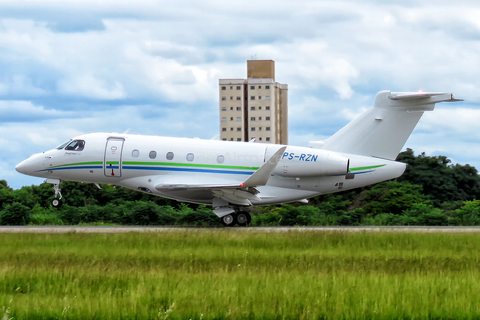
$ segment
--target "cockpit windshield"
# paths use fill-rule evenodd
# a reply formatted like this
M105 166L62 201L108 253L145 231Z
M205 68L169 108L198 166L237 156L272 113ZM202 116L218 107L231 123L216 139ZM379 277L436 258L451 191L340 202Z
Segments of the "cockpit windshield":
M64 147L68 144L73 140L70 140L66 142L57 147L56 149L60 150L64 148Z
M83 140L72 140L65 148L65 150L76 151L81 151L83 150L85 145L85 141Z

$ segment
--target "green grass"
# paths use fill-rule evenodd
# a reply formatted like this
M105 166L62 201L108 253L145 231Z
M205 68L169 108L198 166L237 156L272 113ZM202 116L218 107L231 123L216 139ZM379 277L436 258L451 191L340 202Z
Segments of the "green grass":
M249 319L458 319L480 318L480 234L441 234L298 232L273 233L230 229L192 229L159 233L102 234L0 234L0 319Z

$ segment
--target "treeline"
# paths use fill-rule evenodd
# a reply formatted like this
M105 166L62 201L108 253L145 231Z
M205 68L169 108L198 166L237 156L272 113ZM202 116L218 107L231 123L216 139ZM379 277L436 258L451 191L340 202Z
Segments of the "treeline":
M474 167L467 165L451 164L450 160L443 156L428 157L423 154L416 156L410 148L398 155L397 160L408 163L406 172L398 179L354 190L311 198L309 205L297 204L252 208L252 225L419 225L436 226L459 225L471 226L480 225L480 177ZM50 202L53 197L53 187L49 184L25 187L18 190L11 189L5 180L0 180L0 225L66 225L89 224L156 225L222 226L210 207L186 204L110 185L102 185L101 191L93 184L62 182L62 192L65 203L59 210L50 206Z

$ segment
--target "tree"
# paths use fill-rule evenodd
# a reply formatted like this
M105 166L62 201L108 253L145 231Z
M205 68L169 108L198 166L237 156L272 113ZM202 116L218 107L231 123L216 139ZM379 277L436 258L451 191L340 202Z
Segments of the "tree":
M415 157L412 149L408 149L398 155L397 160L408 164L405 173L397 180L401 182L405 181L414 184L418 184L423 186L423 193L432 197L434 203L438 208L443 202L464 201L480 198L480 177L476 169L468 164L464 166L457 164L452 166L451 161L444 156L436 156L432 157L426 156L424 152Z
M27 207L17 202L13 202L15 203L5 205L3 210L0 213L0 225L27 225L30 221L30 208Z

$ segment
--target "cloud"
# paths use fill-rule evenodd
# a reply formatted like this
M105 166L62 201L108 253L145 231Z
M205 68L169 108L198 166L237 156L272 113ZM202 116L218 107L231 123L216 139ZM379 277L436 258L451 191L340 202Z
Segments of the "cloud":
M277 0L232 2L183 0L175 2L147 0L132 1L54 0L8 0L0 2L0 138L0 148L11 153L0 156L2 174L11 176L14 164L30 154L50 148L78 134L94 131L124 131L129 128L136 133L209 138L218 133L218 78L246 78L246 59L254 58L276 60L276 81L289 85L290 142L307 146L309 140L320 140L334 133L360 112L372 104L379 90L455 92L456 96L467 100L459 106L448 107L443 104L424 116L407 144L416 151L442 152L455 150L452 158L480 165L474 122L480 109L480 63L478 57L480 50L480 6L472 0L454 2L426 0L389 3L372 0L360 2L343 0L331 2L307 0L296 2Z

